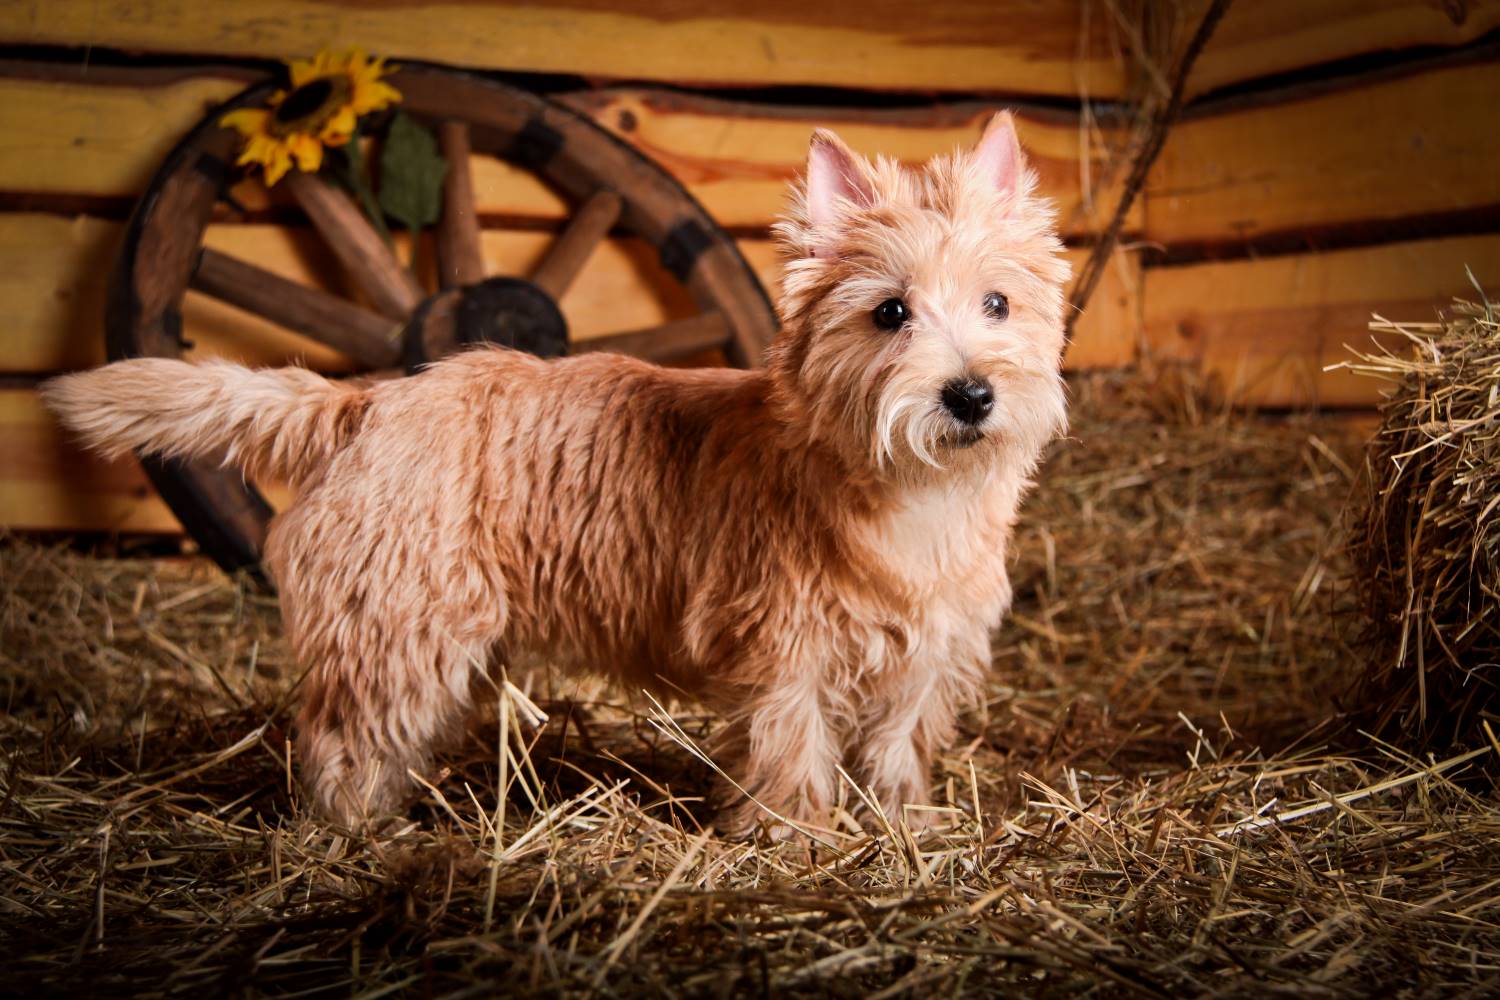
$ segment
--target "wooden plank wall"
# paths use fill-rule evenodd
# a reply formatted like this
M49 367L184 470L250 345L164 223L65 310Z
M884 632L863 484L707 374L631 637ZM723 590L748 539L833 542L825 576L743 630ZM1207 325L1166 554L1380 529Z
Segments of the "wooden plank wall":
M770 288L778 267L768 231L815 125L833 126L858 149L917 160L972 139L992 107L1013 105L1048 194L1057 200L1074 261L1080 262L1119 193L1100 179L1111 111L1131 93L1131 34L1117 17L1130 3L939 0L917 16L896 2L698 4L691 16L659 0L553 6L391 0L372 6L332 0L230 0L212 5L143 0L116 8L82 0L22 0L0 10L0 289L10 326L0 344L0 525L42 530L173 531L176 525L130 462L107 465L77 454L37 405L33 387L43 376L99 362L104 285L130 204L174 141L210 107L261 74L265 62L327 41L391 55L522 74L560 98L664 165L727 227ZM1500 0L1445 5L1413 0L1245 0L1234 5L1189 81L1187 114L1169 138L1067 359L1072 369L1130 364L1142 353L1207 367L1233 397L1250 405L1369 407L1378 387L1322 368L1366 336L1367 313L1422 320L1465 285L1464 266L1500 288L1500 183L1491 95L1500 91ZM676 319L692 308L643 247L610 240L561 304L576 337ZM533 179L495 160L473 161L490 267L521 274L547 245L568 207ZM190 294L184 321L198 351L269 364L291 359L335 371L341 357L227 307ZM339 271L309 231L253 213L250 221L223 218L211 228L209 243L297 280L337 286ZM251 185L237 192L253 208L267 206Z
M1436 4L1321 0L1309 4L1235 3L1188 81L1194 98L1169 136L1145 187L1141 346L1155 357L1197 363L1217 377L1229 398L1264 407L1369 407L1379 400L1379 384L1326 367L1349 357L1349 348L1373 345L1367 326L1372 311L1397 320L1428 321L1455 296L1474 297L1466 267L1489 289L1500 289L1500 172L1493 167L1500 149L1500 3ZM1258 79L1246 77L1248 66L1280 70Z
M10 334L0 352L0 523L28 529L170 531L176 524L130 461L107 465L75 451L38 403L32 386L47 375L100 363L103 357L101 328L105 283L130 205L173 143L213 105L245 86L259 71L212 60L223 55L270 55L280 50L264 40L253 52L197 34L205 25L195 20L170 37L203 61L173 66L156 59L73 62L66 58L10 59L0 66L0 241L0 294L13 305ZM815 125L832 126L860 150L916 161L974 140L997 103L958 93L937 101L853 102L818 107L780 98L602 81L590 87L581 83L555 95L662 164L731 232L767 287L775 287L778 265L769 232ZM599 250L561 304L575 338L651 325L695 311L644 247L616 238ZM1105 154L1104 135L1080 129L1079 113L1033 101L1021 106L1023 140L1075 243L1083 244L1117 192L1083 183ZM483 248L493 273L527 273L566 217L570 207L532 177L492 158L476 157L471 163L480 211L487 225ZM251 182L234 192L257 222L224 218L210 228L207 243L295 280L337 288L339 271L310 229L265 221L266 194ZM185 330L197 353L271 364L294 360L328 371L347 364L340 355L192 292L184 307ZM1122 253L1084 324L1070 362L1076 366L1118 365L1130 362L1139 313L1135 259ZM49 6L22 25L0 9L0 36L11 42L73 44L69 17ZM589 65L583 52L571 65L526 67L635 73L631 63ZM389 26L414 19L410 9L393 21L388 11L374 15L376 34L353 38L374 45ZM1075 37L1048 58L1070 68ZM929 87L942 81L929 67L927 75L894 82ZM154 44L160 36L125 34L113 44ZM428 56L463 61L465 53L437 47ZM884 58L875 51L860 57L871 67ZM1138 232L1144 212L1137 211L1130 228Z

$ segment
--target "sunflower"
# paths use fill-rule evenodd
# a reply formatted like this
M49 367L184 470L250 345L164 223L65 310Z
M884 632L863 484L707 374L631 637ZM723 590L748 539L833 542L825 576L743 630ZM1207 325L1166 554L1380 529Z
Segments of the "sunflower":
M312 60L294 60L288 63L291 89L274 93L265 108L248 108L232 111L220 118L220 126L237 130L246 141L237 164L261 164L267 185L275 185L294 164L302 171L317 171L322 164L324 148L342 146L352 138L359 117L401 100L400 93L380 79L395 68L386 66L383 59L368 59L360 49L352 49L341 55L324 48Z

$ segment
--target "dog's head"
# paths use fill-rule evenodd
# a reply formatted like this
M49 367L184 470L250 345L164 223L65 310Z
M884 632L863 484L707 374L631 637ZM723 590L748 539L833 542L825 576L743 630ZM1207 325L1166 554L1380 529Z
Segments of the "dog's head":
M1059 372L1063 338L1063 286L1069 274L1050 205L1034 193L1036 178L1023 158L1009 113L996 114L973 150L935 158L917 169L883 158L868 162L826 130L813 135L807 171L777 232L788 261L780 306L785 328L767 359L772 376L809 435L879 469L913 472L967 465L1006 450L1033 456L1065 425L1064 394Z

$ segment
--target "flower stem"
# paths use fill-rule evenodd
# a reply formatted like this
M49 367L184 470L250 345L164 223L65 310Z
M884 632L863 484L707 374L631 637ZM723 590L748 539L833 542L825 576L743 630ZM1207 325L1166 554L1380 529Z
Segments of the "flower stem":
M360 141L362 136L357 129L342 148L343 156L339 158L342 168L334 171L336 176L357 200L369 220L388 246L393 245L392 237L370 183L367 165Z

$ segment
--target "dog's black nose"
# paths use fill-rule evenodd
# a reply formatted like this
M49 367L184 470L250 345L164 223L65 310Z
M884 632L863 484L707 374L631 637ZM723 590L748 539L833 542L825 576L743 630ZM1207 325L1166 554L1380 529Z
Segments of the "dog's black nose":
M942 401L949 412L962 423L972 426L979 425L993 409L994 397L992 389L987 380L970 377L951 381L942 390Z

